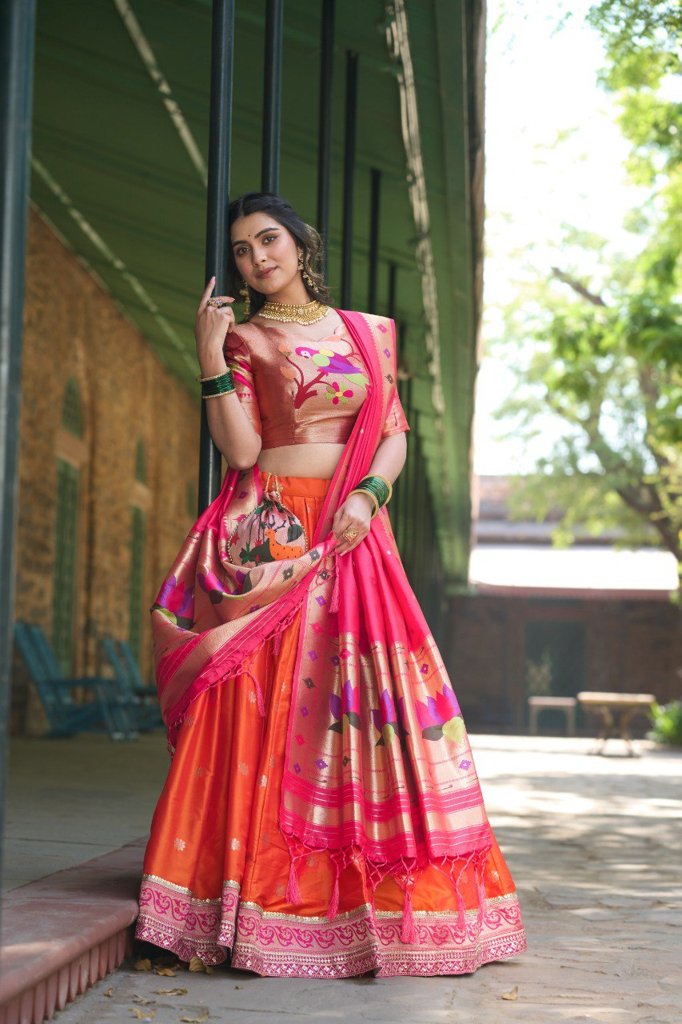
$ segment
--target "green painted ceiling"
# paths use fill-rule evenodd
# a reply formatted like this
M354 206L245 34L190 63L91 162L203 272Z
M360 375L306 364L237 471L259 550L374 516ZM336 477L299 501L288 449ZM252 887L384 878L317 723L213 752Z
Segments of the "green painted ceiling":
M192 323L204 276L205 186L208 134L210 2L201 0L38 0L37 11L31 197L36 206L103 284L172 372L194 390L196 369ZM400 60L392 59L385 28L400 21L403 2L386 5L378 0L336 0L332 193L329 282L339 305L345 70L345 50L357 50L359 61L352 308L367 308L370 167L381 169L379 313L386 312L389 261L399 265L396 316L406 324L405 368L414 377L411 428L422 439L437 521L433 524L448 581L454 587L466 580L469 536L469 458L475 343L468 116L467 19L474 4L452 0L409 0ZM311 223L315 222L320 15L321 3L286 0L284 7L284 47L280 191ZM234 110L230 195L260 188L260 153L264 3L238 2L235 33ZM411 123L411 171L422 162L429 223L421 241L411 201L421 184L408 169L403 128L405 115ZM428 278L423 263L434 266L437 356L430 352ZM401 119L401 78L409 80L409 59L413 64L416 106L404 99Z

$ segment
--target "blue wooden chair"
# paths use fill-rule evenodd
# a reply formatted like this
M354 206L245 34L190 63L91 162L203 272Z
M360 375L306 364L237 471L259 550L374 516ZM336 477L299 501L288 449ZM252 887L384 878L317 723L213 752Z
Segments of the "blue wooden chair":
M118 647L127 670L135 692L140 696L149 698L155 701L158 701L156 686L145 683L141 674L138 662L132 650L127 642L119 639Z
M112 686L112 680L101 677L65 677L54 653L41 627L18 620L15 624L15 641L45 711L49 726L49 736L62 737L90 731L106 731L112 740L134 739L137 733L124 702L119 699ZM82 704L75 702L71 689L77 686L92 694L93 700Z
M116 688L121 699L125 701L131 712L140 731L149 731L163 725L155 689L137 685L131 675L127 661L123 657L121 651L122 642L105 635L101 640L103 653L113 669ZM128 647L130 657L135 664L136 673L139 678L139 671L132 652Z

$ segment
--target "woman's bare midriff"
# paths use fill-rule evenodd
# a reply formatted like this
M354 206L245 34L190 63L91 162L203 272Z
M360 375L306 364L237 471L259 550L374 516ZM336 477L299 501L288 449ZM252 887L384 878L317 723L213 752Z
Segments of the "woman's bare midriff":
M295 445L279 446L260 451L257 463L260 469L282 476L317 477L327 479L332 477L346 445L339 443L302 443Z

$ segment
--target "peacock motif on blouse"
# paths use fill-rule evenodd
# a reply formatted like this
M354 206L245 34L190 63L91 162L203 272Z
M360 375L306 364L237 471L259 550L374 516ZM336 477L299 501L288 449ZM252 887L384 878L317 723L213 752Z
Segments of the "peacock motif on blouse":
M288 366L279 368L285 378L295 382L297 390L294 399L294 407L299 409L306 400L318 394L317 385L325 385L325 395L334 405L346 402L355 395L354 387L367 389L369 379L364 372L350 361L349 356L358 354L352 350L346 355L324 346L324 341L338 340L338 335L332 335L315 345L299 345L292 348L285 344L279 345L279 351L285 356ZM293 359L294 355L301 359L310 360L319 370L314 378L306 382L302 366Z

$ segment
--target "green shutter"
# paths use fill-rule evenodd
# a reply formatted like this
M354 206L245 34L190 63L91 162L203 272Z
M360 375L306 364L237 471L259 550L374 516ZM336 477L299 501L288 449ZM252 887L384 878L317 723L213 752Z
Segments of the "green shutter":
M62 413L62 425L71 433L77 436L81 437L83 433L82 415L80 397L78 387L74 378L70 378L67 383L65 390Z
M145 514L139 507L132 507L131 547L130 552L131 565L130 574L129 607L129 644L136 657L140 658L141 644L142 618L143 611L144 563L145 535L146 529Z
M135 480L142 483L146 483L146 457L144 441L140 439L137 444L135 459Z
M54 586L53 606L52 637L54 650L65 674L71 673L73 662L73 634L75 595L76 547L78 524L79 471L68 461L57 459L57 488Z

